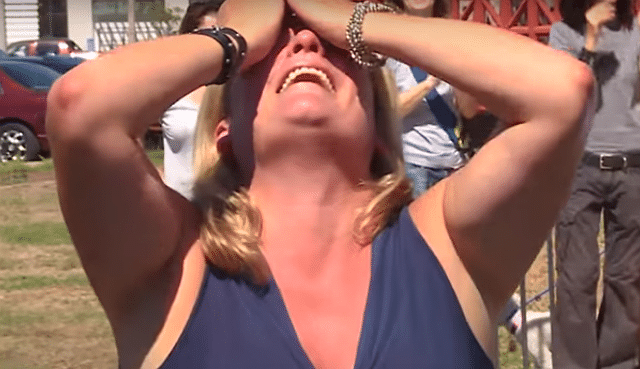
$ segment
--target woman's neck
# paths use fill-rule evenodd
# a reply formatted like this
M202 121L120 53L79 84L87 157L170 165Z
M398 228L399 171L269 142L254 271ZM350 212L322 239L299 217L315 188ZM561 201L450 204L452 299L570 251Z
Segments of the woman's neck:
M262 231L263 251L270 265L275 268L281 265L295 265L298 272L309 277L321 272L318 265L327 266L345 259L348 255L360 252L363 246L356 243L353 236L354 223L359 210L366 205L372 196L371 191L347 178L336 168L319 168L314 171L295 169L262 171L257 167L249 191L249 195L263 216L263 227Z
M406 10L407 14L415 16L427 18L428 17L432 17L433 15L433 6L429 6L424 8L419 9L413 8L407 8Z

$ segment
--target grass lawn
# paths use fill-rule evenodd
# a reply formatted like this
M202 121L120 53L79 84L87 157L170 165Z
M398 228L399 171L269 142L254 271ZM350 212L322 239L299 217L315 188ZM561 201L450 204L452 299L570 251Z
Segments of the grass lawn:
M55 185L52 180L31 182L13 175L10 185L0 185L0 368L117 368L115 349L110 328L98 301L89 285L62 219L57 198ZM7 173L14 173L25 166L27 171L40 170L36 165L0 164L0 177L7 179ZM43 162L42 166L51 168L49 163ZM6 171L9 166L14 172Z
M63 221L58 203L50 158L34 163L0 163L0 369L45 368L117 368L115 347L110 328L103 311L86 278ZM509 334L501 327L498 331L499 339L500 366L509 369L523 368L520 348L509 339ZM530 296L546 288L546 260L544 249L528 275L527 291ZM153 151L148 154L158 167L162 162L162 151ZM533 310L546 310L549 301L543 299L532 306Z

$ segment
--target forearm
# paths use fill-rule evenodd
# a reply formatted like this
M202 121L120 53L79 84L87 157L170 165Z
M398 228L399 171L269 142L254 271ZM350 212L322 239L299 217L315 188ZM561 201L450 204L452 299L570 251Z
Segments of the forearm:
M506 122L520 122L529 121L542 116L557 116L567 113L567 101L576 102L570 106L576 109L570 112L574 117L578 115L588 94L584 93L576 99L576 83L583 83L588 79L582 65L567 55L553 50L539 43L503 30L476 23L437 19L426 19L380 13L367 14L363 28L363 38L371 48L412 65L416 65L477 97L480 102Z
M222 48L216 41L202 35L182 35L129 45L75 68L56 82L50 93L49 101L50 119L49 127L54 131L54 139L57 128L68 129L77 124L85 132L97 132L101 128L110 128L115 125L124 130L133 138L142 135L150 123L158 120L164 110L172 103L182 96L216 77L221 68Z
M585 113L593 82L589 69L573 57L521 36L483 24L439 19L420 19L387 14L368 14L364 22L363 39L375 50L421 68L471 95L509 126L481 149L467 165L442 182L443 191L442 208L446 234L482 295L496 307L503 302L523 275L552 224L565 196L581 151L588 118ZM507 271L495 267L506 262L511 263Z
M595 51L596 47L599 37L599 30L594 28L593 26L587 25L586 27L585 38L585 42L584 49L590 51Z
M428 78L413 87L399 94L398 99L398 104L399 114L402 119L412 112L425 97L435 86L438 80L434 78Z

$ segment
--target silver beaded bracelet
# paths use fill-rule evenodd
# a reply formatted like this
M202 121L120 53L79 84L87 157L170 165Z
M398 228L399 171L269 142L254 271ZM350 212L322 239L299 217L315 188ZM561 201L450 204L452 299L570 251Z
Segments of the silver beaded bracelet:
M378 54L372 52L369 47L365 44L362 34L362 27L365 15L370 12L396 12L399 10L392 6L380 3L375 3L368 1L364 1L356 4L346 28L346 37L349 47L350 54L352 58L358 65L371 68L383 66L386 59Z

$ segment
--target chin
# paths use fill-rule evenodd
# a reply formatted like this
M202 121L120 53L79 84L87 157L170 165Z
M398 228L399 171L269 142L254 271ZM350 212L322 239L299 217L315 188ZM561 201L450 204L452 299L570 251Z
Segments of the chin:
M293 122L298 125L313 126L319 125L331 119L331 114L328 114L335 111L335 109L328 106L323 106L317 103L306 100L299 100L282 110L282 113L286 121Z

